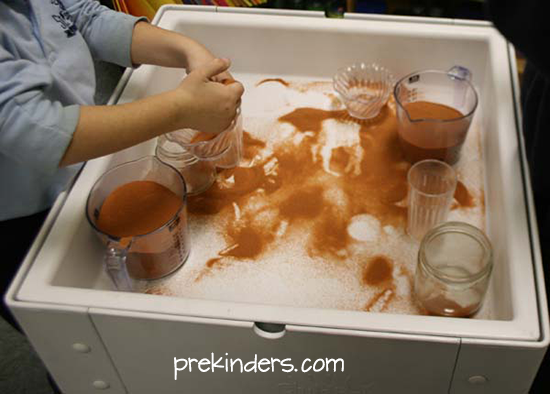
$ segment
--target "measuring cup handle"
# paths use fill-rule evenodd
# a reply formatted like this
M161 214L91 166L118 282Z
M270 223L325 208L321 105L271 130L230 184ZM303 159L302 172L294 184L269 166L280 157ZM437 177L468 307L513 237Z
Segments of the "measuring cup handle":
M450 69L448 70L448 74L452 77L459 79L464 80L470 81L472 76L471 71L467 68L459 65L455 65Z
M126 261L128 249L122 249L114 245L111 241L107 246L104 256L104 264L107 273L114 283L117 289L121 291L133 291L133 287L127 270Z

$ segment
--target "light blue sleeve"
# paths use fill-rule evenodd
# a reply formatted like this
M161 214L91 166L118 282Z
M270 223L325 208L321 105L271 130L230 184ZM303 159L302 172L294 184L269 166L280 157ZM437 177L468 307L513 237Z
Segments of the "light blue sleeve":
M148 19L135 17L120 12L116 12L102 5L98 1L92 0L64 0L63 3L75 24L86 41L94 58L121 65L127 67L132 67L131 56L131 47L133 28L138 21Z
M49 67L17 58L0 46L0 152L18 162L29 165L46 174L52 174L58 170L59 164L66 150L70 143L78 122L80 110L79 105L63 106L60 102L48 100L42 93L52 85L52 78Z

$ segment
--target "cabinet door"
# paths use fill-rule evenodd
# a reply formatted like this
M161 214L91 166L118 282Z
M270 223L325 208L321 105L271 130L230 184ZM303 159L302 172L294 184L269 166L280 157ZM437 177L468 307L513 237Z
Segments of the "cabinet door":
M428 337L417 337L393 334L291 326L287 326L283 335L254 330L254 323L215 320L108 310L90 309L92 319L129 393L134 394L167 393L296 394L447 393L449 388L460 342L458 338ZM180 370L175 381L175 359L215 359L222 367L213 372L204 360L203 373L192 360L192 370ZM314 366L318 369L327 364L326 359L342 359L343 363L330 364L330 370L302 372L302 366L306 369ZM243 369L256 359L263 371L241 372L241 364L237 359L242 361ZM177 367L182 369L187 363L179 360ZM280 364L272 359L282 360L285 365ZM260 365L261 358L267 360ZM233 362L233 372L229 369Z
M11 305L12 310L29 340L62 391L67 394L94 394L101 392L112 394L123 394L127 393L118 375L115 367L87 312L87 308L17 302Z
M469 340L465 339L461 345L461 349L458 357L451 387L450 394L528 394L546 350L535 343L512 347L501 344L492 345L485 342Z

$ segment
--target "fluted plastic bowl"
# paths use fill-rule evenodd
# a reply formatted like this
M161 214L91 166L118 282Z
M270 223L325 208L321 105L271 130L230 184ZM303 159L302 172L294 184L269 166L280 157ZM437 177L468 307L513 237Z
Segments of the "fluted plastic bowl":
M391 72L387 69L376 64L357 63L352 65L339 69L333 78L333 84L334 90L338 93L351 116L360 119L370 119L377 116L382 108L387 102L393 88L394 78Z

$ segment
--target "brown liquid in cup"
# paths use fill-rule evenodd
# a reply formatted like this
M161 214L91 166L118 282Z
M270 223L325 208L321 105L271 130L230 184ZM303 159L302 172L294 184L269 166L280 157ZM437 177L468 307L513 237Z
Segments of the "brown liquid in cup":
M456 163L459 159L462 146L465 140L470 123L470 118L463 118L463 114L459 111L446 105L423 101L416 101L403 106L412 120L424 119L429 121L423 122L414 122L406 121L401 123L399 133L399 141L407 159L412 163L427 159L434 159L444 161L451 165ZM428 120L442 120L450 122L432 122Z
M182 235L178 225L185 213L181 208L183 203L182 198L178 196L169 189L153 181L135 181L123 185L114 190L105 200L101 208L96 224L101 231L107 234L121 239L120 243L124 245L126 237L128 242L134 237L151 233L165 225L180 212L180 216L168 228L162 229L158 233L134 240L127 255L126 262L130 276L135 279L157 279L170 273L178 267L184 259L183 252L184 248Z

